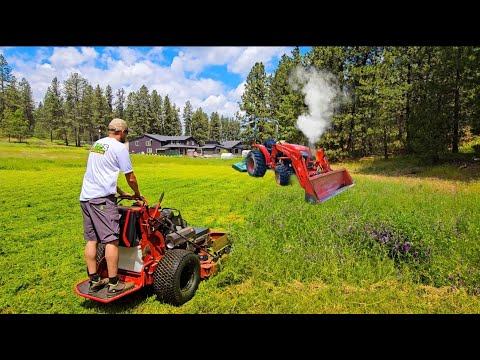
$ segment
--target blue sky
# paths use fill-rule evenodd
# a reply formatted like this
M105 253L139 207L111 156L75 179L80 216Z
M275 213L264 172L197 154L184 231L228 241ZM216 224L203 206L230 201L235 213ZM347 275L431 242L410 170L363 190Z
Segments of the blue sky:
M183 109L185 102L189 99L195 109L200 107L209 114L216 110L220 115L233 116L238 109L238 103L244 90L245 80L255 62L263 62L268 73L272 73L277 66L280 58L284 53L291 55L292 47L242 47L238 46L230 47L221 46L207 47L84 47L0 47L0 52L5 58L18 80L24 77L31 84L35 102L42 101L45 93L53 78L57 77L61 84L72 72L79 72L94 88L98 83L103 89L109 83L114 93L121 87L127 92L136 91L145 84L150 92L154 89L163 97L167 94L176 105ZM310 47L300 47L302 54L308 51Z

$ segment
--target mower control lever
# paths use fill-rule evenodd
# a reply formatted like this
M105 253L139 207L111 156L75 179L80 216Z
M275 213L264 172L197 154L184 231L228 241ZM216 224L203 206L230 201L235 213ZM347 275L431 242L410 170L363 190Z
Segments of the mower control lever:
M158 213L159 208L164 196L164 192L162 192L160 196L159 200L155 208L155 209L154 213L152 217L155 218L156 218L156 217Z
M118 201L124 200L139 200L143 202L145 204L143 205L148 205L148 203L144 196L135 196L130 195L124 196L125 195L120 195L117 197Z

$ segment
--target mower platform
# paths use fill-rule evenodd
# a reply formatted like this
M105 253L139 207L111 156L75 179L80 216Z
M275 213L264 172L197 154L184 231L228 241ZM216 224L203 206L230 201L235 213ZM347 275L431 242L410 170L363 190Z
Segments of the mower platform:
M80 282L75 285L75 290L77 294L83 297L94 300L104 303L108 303L118 299L122 297L138 290L144 286L138 285L140 284L135 284L134 288L119 294L113 297L108 298L107 293L108 285L107 285L93 294L88 294L89 286L89 279Z

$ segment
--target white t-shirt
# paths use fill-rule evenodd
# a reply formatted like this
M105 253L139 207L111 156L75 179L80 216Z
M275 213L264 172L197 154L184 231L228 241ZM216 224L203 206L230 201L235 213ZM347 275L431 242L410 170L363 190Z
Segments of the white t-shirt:
M130 158L128 150L124 144L112 137L106 137L96 141L91 147L87 163L86 171L84 175L82 187L80 195L80 201L86 201L95 198L108 196L117 194L117 183L120 170L124 175L134 170Z

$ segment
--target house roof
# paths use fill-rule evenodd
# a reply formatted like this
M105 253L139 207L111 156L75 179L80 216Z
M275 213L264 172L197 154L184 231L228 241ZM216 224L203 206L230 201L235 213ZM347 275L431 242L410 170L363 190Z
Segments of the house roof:
M206 144L203 146L199 148L202 149L215 149L217 147L221 147L217 144Z
M240 145L241 141L239 140L228 140L230 141L225 141L221 143L222 146L226 148L232 148L238 145Z
M180 136L168 136L162 135L150 134L146 133L148 134L143 135L149 137L158 141L167 142L165 141L179 140L181 141L193 138L193 137L188 135Z
M177 144L167 144L163 146L163 148L168 149L179 148L196 149L199 147L193 145Z

